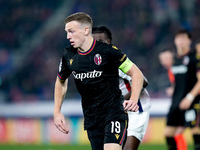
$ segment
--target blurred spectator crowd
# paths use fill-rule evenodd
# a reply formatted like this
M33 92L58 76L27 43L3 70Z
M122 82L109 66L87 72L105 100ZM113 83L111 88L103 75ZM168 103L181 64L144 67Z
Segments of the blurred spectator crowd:
M48 26L58 24L53 30L43 31L41 29L47 21L55 15L56 11L63 7L67 9L65 17L72 13L82 11L91 15L95 26L105 25L112 31L113 37L113 43L124 51L128 56L132 60L137 64L149 81L149 85L148 89L152 97L158 97L165 96L164 89L169 83L166 72L159 63L158 58L159 51L166 48L174 49L173 38L175 32L180 26L189 29L193 34L194 41L199 38L200 24L200 0L121 0L75 0L68 6L62 6L67 2L63 0L12 0L0 0L0 19L1 23L0 28L0 102L13 102L42 101L53 100L54 86L59 64L59 60L62 53L62 49L69 44L66 38L66 34L64 30L64 17L62 22L48 22ZM71 76L69 81L70 87L67 96L69 98L79 98ZM41 41L33 44L28 43L38 39ZM36 35L37 31L41 31Z

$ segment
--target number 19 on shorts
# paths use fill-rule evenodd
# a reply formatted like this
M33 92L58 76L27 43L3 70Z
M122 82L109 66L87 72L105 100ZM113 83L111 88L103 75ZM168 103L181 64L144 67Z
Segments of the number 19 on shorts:
M120 123L119 121L111 121L111 133L115 133L114 132L116 133L120 133L121 132Z

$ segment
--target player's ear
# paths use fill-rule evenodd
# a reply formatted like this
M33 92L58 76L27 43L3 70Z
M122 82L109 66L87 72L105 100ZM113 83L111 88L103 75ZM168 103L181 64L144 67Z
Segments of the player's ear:
M89 27L85 27L84 29L85 31L85 35L87 35L91 32L90 31Z
M107 40L108 44L111 44L111 40L109 39Z

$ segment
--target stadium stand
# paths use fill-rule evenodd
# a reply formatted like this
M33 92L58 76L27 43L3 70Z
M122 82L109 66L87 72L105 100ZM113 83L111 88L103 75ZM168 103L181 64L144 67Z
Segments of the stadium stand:
M47 101L53 99L53 90L59 62L63 47L67 46L66 34L64 30L64 20L66 16L71 13L82 11L89 13L94 18L94 25L107 25L112 31L115 45L124 50L128 55L141 69L150 82L148 89L152 97L158 97L165 96L164 89L168 84L167 76L160 65L157 56L159 51L167 46L173 46L173 34L178 26L183 26L192 30L194 39L198 37L200 29L198 25L200 21L199 14L200 1L196 0L186 1L175 1L171 0L155 1L152 0L148 1L143 0L137 1L125 0L93 1L87 0L83 1L81 0L67 1L61 0L57 1L51 0L27 0L0 0L0 21L2 22L0 28L0 102L15 102L38 101ZM70 98L79 98L72 80L70 77L70 88L67 96Z

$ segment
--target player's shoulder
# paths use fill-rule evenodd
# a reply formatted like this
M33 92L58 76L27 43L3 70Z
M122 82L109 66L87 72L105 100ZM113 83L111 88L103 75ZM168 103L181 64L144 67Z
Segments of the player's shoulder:
M199 60L200 60L199 57L195 51L193 51L189 53L188 56L189 57L191 61L195 61L195 62Z
M195 57L196 53L195 51L191 51L188 55L190 57Z
M109 48L110 46L108 45L111 45L100 41L96 41L96 46L98 47L105 48Z
M119 50L119 48L113 44L111 45L112 47L112 49Z
M113 44L108 44L100 41L96 41L96 45L100 47L102 47L107 49L111 49L120 50Z

